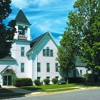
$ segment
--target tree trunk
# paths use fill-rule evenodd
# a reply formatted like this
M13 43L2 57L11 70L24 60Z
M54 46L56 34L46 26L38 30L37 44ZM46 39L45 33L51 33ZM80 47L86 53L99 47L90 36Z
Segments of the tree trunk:
M94 80L94 65L91 70L91 76L92 74L91 79L91 80L94 84L95 81Z
M69 83L68 76L68 70L66 74L67 74L67 85Z

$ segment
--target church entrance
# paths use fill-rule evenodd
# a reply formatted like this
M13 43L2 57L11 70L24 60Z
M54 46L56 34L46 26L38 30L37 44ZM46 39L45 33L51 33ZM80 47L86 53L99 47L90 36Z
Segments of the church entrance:
M12 76L10 75L4 75L3 78L3 84L4 86L8 86L12 85Z

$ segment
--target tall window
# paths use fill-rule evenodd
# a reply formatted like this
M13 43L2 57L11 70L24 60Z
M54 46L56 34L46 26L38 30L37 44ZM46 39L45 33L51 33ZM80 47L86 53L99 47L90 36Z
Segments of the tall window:
M47 72L50 72L50 63L47 63Z
M46 51L47 50L43 49L43 56L46 56Z
M47 52L47 56L51 55L50 54L50 51L48 46L46 50Z
M24 72L24 63L21 63L21 72Z
M58 72L58 63L55 63L55 71Z
M37 66L37 72L40 72L41 71L40 64L38 61Z
M82 70L80 70L80 76L82 76Z
M54 57L53 56L53 50L50 50L50 56Z
M24 56L24 47L21 47L21 56Z

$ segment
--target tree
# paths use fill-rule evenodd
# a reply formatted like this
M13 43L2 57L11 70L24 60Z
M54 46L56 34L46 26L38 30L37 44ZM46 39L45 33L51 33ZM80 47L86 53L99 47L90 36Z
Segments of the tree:
M100 68L100 37L99 39L100 35L100 0L77 0L74 5L75 10L74 14L75 13L77 17L78 15L77 29L81 37L80 42L79 40L79 45L81 48L80 47L80 52L82 56L81 55L81 59L85 61L86 64L87 62L87 67L91 69L93 80L94 82L94 75L95 69L96 69ZM71 20L73 20L72 18Z
M13 41L14 34L16 30L15 28L16 22L15 20L11 20L8 24L7 26L3 23L3 19L4 20L8 17L11 12L12 11L10 7L11 1L12 0L1 0L0 3L0 59L8 55L10 51L11 45L12 39Z
M76 37L74 33L73 35L73 33L69 28L67 31L66 30L62 36L62 38L60 42L60 46L58 48L58 54L57 52L58 55L57 60L58 60L60 64L59 69L60 67L60 72L64 74L66 74L62 76L67 79L67 83L68 83L69 71L75 68L75 64L77 51L76 49L77 49L76 41L77 43L77 37L76 39L77 35Z
M87 68L90 69L91 69L93 81L94 81L94 74L96 70L100 69L100 0L78 0L74 3L73 8L74 6L74 11L71 11L68 16L68 20L67 25L66 34L68 34L68 32L71 37L72 33L76 38L77 40L76 42L77 48L76 50L80 57L82 61L83 61L87 64ZM66 39L64 40L63 40L66 44L67 46L68 40ZM62 58L66 58L68 57L64 57ZM67 48L66 51L67 53ZM57 56L60 57L59 55ZM59 49L58 52L59 53ZM70 32L69 31L70 29Z

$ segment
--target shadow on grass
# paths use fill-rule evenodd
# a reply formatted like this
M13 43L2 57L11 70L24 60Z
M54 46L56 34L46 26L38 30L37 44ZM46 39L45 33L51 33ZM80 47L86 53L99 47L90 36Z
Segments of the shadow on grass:
M0 100L3 99L7 99L19 97L24 97L25 93L15 93L12 91L8 89L4 88L0 88Z

